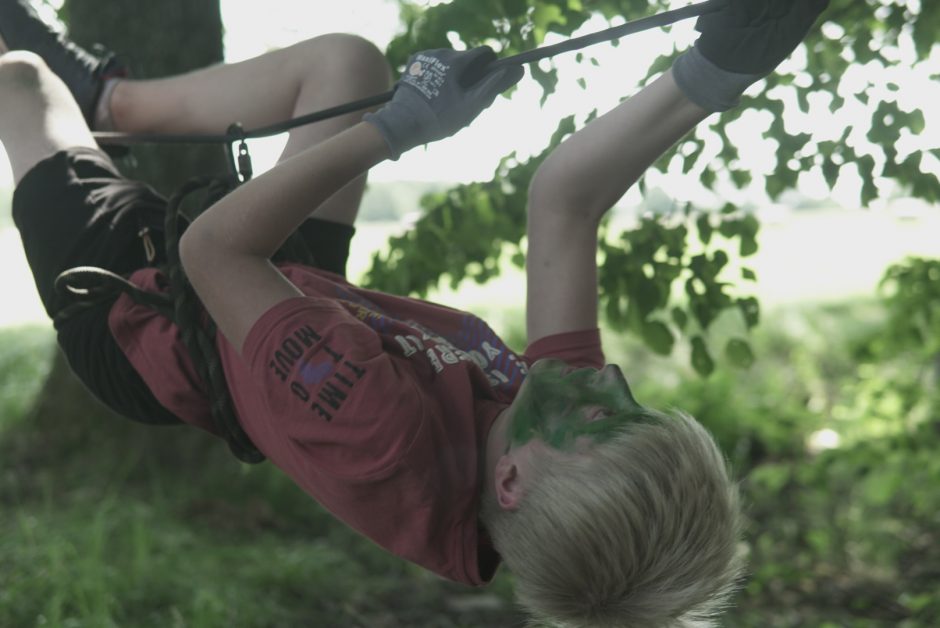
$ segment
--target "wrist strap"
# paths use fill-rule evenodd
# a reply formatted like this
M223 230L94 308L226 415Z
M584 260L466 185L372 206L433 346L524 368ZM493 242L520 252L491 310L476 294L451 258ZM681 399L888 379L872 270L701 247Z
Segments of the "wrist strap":
M726 71L715 65L702 54L696 45L676 60L673 67L673 74L678 86L691 101L710 112L721 112L726 111L738 105L742 94L748 87L761 79L762 75L742 74Z

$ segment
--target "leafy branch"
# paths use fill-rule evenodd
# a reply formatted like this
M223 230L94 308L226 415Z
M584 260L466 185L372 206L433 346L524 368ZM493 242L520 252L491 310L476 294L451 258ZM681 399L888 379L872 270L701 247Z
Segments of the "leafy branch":
M804 44L806 69L798 74L774 73L757 94L745 97L742 106L705 124L661 158L653 168L663 173L677 157L685 174L697 173L702 186L715 192L722 171L739 190L762 186L772 200L798 187L800 175L817 167L831 190L847 168L855 168L862 180L862 205L869 206L891 182L915 197L932 202L940 201L940 180L925 171L925 160L938 155L937 148L916 149L902 157L897 144L907 135L918 136L925 128L924 112L902 110L895 85L886 92L871 82L849 95L842 78L852 65L891 69L903 64L897 45L910 40L920 62L930 56L940 24L940 3L884 3L879 0L833 0L823 25ZM705 376L715 365L708 343L710 325L724 310L735 309L742 314L745 332L758 324L760 308L756 298L730 295L737 282L756 280L753 271L744 271L739 281L718 278L731 259L752 255L757 249L758 219L729 206L714 214L686 208L682 220L643 217L636 227L601 245L600 295L609 324L639 336L656 353L671 354L678 336L690 340L692 367ZM405 294L423 295L446 276L455 288L466 277L482 283L498 275L501 256L508 248L517 266L524 264L525 194L532 175L550 150L577 128L573 117L566 117L542 153L522 163L512 154L502 160L492 181L461 186L422 199L423 216L409 233L391 240L388 254L375 256L367 278L370 286ZM399 68L413 51L434 47L491 45L504 56L538 47L549 33L570 36L595 14L610 19L642 17L669 8L664 0L457 0L427 8L409 0L400 0L405 30L389 44L388 57ZM728 130L746 110L769 112L772 121L765 137L777 143L777 165L769 175L758 175L745 164ZM838 141L789 131L784 122L784 96L794 93L800 112L831 116L833 128L840 132ZM559 80L553 63L530 67L532 77L541 85L543 105L555 91ZM726 344L723 354L730 363L746 368L754 359L750 346L744 336ZM873 108L869 124L839 122L838 115L851 105L850 98ZM680 50L658 58L648 70L646 82L670 67ZM717 155L706 159L706 137L715 134L721 142ZM828 101L828 113L811 107L820 96ZM683 306L671 298L679 285L687 301ZM707 251L693 253L693 230ZM709 235L717 230L726 241L713 244ZM578 62L598 62L587 53L581 53ZM861 131L869 146L854 141Z

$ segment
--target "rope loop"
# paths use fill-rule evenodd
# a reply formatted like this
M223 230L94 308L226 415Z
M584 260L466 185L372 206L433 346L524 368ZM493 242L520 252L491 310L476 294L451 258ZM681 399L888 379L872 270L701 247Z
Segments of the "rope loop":
M136 303L150 307L165 316L172 318L172 302L166 295L144 291L123 277L105 269L88 266L71 268L59 274L55 280L54 287L57 295L72 302L58 312L54 318L56 324L66 321L80 312L114 299L115 294L127 293Z

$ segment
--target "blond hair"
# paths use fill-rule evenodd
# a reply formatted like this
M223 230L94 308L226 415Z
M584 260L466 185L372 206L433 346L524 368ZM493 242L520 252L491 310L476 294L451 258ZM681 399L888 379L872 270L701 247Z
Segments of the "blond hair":
M741 525L737 487L731 478L724 457L706 429L686 413L672 415L644 410L641 420L624 425L616 436L596 446L589 456L558 462L557 457L539 456L534 460L533 481L517 510L502 510L497 503L493 487L484 487L480 515L514 580L519 604L543 625L568 627L629 628L709 627L737 586L744 566L738 547Z

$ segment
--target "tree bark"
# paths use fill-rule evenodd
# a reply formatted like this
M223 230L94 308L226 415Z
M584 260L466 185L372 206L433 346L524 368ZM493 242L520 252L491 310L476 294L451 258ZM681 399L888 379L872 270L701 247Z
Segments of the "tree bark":
M100 43L118 55L129 68L133 78L158 78L182 73L221 62L223 58L223 31L219 0L162 0L158 2L143 0L67 0L63 7L63 20L67 23L70 37L81 46L88 47ZM131 157L119 165L128 176L148 182L165 195L169 195L190 177L225 172L222 147L177 145L135 146Z
M222 25L219 0L122 0L66 0L60 12L72 40L87 49L97 42L118 54L129 67L133 78L156 78L180 73L221 62L223 58ZM52 449L84 450L92 442L98 455L107 455L106 447L144 447L162 458L173 452L193 451L192 440L209 443L213 439L201 439L195 430L155 428L134 423L112 413L92 397L72 374L61 353L57 351L53 366L32 411L32 428L38 430L46 445L60 444ZM192 176L224 173L226 169L223 148L215 146L134 146L130 156L117 162L122 172L131 178L145 181L166 196Z

